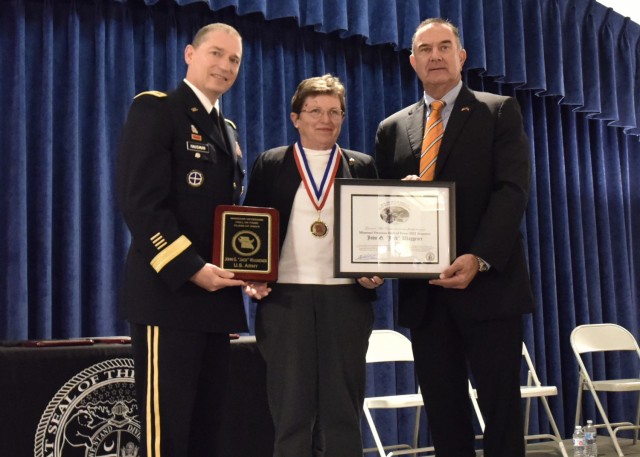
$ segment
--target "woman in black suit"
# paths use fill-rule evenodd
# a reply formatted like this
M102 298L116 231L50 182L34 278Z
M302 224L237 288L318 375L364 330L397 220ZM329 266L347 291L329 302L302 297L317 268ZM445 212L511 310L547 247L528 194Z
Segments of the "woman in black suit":
M280 211L280 244L279 277L275 284L250 284L245 291L259 301L256 320L256 335L258 346L266 362L268 399L275 427L274 457L360 457L362 453L360 421L365 385L365 357L374 320L372 302L376 295L373 290L384 282L378 277L354 279L333 277L334 222L333 217L333 178L378 178L371 156L340 148L336 143L344 118L345 104L344 87L336 77L325 75L301 81L292 99L291 120L299 133L299 139L295 144L266 151L257 160L252 171L244 204L250 206L274 207Z

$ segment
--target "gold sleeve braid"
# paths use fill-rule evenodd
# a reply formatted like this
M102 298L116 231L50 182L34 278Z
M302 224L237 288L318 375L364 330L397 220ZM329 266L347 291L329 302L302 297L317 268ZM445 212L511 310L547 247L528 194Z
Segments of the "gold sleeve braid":
M191 241L186 237L182 235L163 249L152 259L150 263L152 267L158 273L167 265L191 245Z

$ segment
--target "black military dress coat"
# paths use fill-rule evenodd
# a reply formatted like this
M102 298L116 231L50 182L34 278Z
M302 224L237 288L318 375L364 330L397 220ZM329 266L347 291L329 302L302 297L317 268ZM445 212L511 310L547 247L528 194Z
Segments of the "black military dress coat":
M171 93L147 92L135 97L122 135L118 163L118 198L132 238L126 264L121 302L124 317L133 323L166 326L187 330L218 332L246 331L246 320L241 293L237 286L209 293L189 281L190 277L211 260L212 250L214 209L220 204L235 204L239 202L244 174L240 157L236 152L235 130L226 122L216 125L191 89L183 82Z

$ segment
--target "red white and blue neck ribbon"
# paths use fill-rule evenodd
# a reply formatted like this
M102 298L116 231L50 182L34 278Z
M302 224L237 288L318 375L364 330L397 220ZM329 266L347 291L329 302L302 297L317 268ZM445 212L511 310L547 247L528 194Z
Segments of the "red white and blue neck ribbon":
M309 164L302 145L298 140L294 145L294 155L297 167L308 195L318 212L323 208L332 186L335 180L341 155L341 151L338 145L334 144L319 187L317 186L310 169Z

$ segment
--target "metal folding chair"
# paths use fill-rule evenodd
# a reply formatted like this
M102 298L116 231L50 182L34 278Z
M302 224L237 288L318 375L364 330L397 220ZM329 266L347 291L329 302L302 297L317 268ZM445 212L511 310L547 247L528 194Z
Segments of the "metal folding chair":
M376 447L363 449L363 453L378 452L380 457L389 457L408 454L429 453L434 451L434 447L426 447L418 448L418 442L420 415L423 402L419 389L414 393L364 398L363 411L371 431ZM393 444L383 445L371 413L372 409L398 409L401 408L416 408L413 444ZM366 358L367 363L394 362L413 362L413 354L410 340L400 333L390 330L374 330L369 340L369 346Z
M608 323L603 324L589 324L576 327L572 332L570 337L571 345L578 363L580 377L578 387L575 423L580 425L582 412L582 392L588 389L604 422L595 424L596 428L607 428L617 453L620 457L624 456L617 437L618 432L624 430L635 430L633 444L637 443L640 426L640 377L627 379L611 379L593 380L582 357L583 354L590 353L617 351L635 351L640 361L640 351L637 341L629 331L619 325ZM598 392L638 392L638 402L635 423L628 422L611 422L598 395Z

